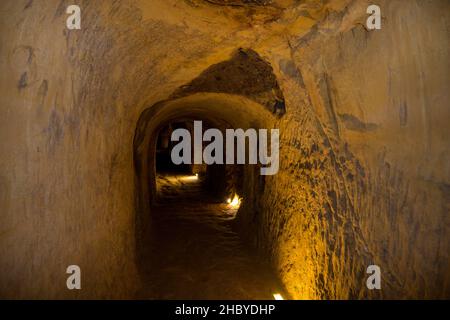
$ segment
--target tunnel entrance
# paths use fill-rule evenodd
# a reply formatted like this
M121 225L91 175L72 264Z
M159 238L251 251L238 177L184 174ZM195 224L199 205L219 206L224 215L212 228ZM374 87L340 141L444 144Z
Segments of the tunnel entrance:
M241 235L237 226L236 217L255 211L261 179L258 165L224 165L210 164L174 165L171 159L171 153L175 145L171 140L171 133L178 128L193 130L193 120L200 120L205 124L203 129L216 128L223 132L227 129L269 128L274 116L261 105L240 97L218 94L200 94L155 105L142 115L135 139L135 161L137 177L138 199L137 231L140 236L136 239L141 253L137 260L142 276L142 287L139 298L174 299L273 299L273 294L284 292L268 260L261 257ZM253 221L258 217L253 213ZM243 115L236 117L238 111Z
M205 124L203 130L216 127L223 135L227 129L273 129L277 121L285 112L284 99L271 66L252 50L239 49L232 55L231 59L209 67L195 79L175 91L167 100L161 101L143 111L138 122L134 139L134 160L136 176L136 232L137 264L142 276L142 287L139 293L139 298L170 299L273 299L274 294L285 293L268 260L261 256L248 238L257 238L255 225L262 224L263 217L258 214L261 193L264 189L265 179L260 173L260 166L253 164L212 164L174 165L171 156L174 145L170 138L173 130L182 129L192 132L193 121L200 120Z
M273 293L280 293L281 287L268 262L257 255L251 246L242 240L233 223L241 203L246 201L241 194L245 169L243 165L191 164L174 164L171 155L176 144L170 139L175 128L193 131L193 120L177 119L166 123L157 133L154 155L155 160L156 198L151 207L152 219L151 238L148 242L148 251L143 264L143 278L145 282L140 293L142 298L149 297L161 299L273 299ZM203 130L213 127L213 122L205 121Z

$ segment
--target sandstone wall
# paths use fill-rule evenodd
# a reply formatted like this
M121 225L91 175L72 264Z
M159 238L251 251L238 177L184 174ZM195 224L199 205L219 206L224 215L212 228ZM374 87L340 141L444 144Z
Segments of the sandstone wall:
M383 18L382 30L370 32L364 29L366 1L355 1L344 11L333 13L302 38L289 38L292 60L280 62L281 77L286 80L282 86L287 102L287 119L280 124L284 135L282 146L282 171L267 184L265 213L261 219L265 226L259 242L275 244L270 247L282 278L289 291L295 298L441 298L449 296L449 155L448 140L449 98L448 87L449 79L449 4L445 1L380 1ZM382 291L369 292L365 286L366 269L369 264L378 264L382 271Z
M277 176L254 179L255 188L246 190L255 210L243 211L239 221L247 230L249 240L267 254L293 298L420 297L449 297L448 222L449 179L448 128L448 59L449 1L377 1L383 9L383 29L371 32L363 29L368 1L306 1L286 7L254 7L218 5L197 1L78 1L82 9L82 31L67 31L65 9L72 1L3 1L0 5L0 139L0 296L36 298L105 298L132 297L140 281L135 264L136 189L133 156L133 139L140 114L146 109L167 98L211 66L230 59L239 47L252 49L272 65L285 101L286 113L272 124L281 130L281 169ZM65 289L65 268L72 263L82 267L83 289L76 292ZM382 266L382 292L367 292L365 269L371 263Z

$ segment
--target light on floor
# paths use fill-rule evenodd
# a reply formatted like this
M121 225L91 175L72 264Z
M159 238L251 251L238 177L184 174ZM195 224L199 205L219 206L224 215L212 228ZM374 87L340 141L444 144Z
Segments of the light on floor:
M276 293L274 294L273 295L274 299L277 300L284 300L284 299L281 295L281 294Z
M227 199L227 202L231 208L236 209L238 209L240 206L241 201L238 196L238 195L235 194L232 200L231 198Z
M194 175L185 176L181 177L180 180L188 182L189 181L194 181L198 180L198 174Z
M237 196L236 194L235 196L231 202L230 204L231 206L235 206L239 205L240 202L238 197Z

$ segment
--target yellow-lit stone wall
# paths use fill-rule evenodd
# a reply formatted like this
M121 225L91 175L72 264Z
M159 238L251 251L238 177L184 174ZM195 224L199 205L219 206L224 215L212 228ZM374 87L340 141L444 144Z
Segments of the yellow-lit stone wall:
M449 3L445 0L421 1L377 0L382 10L382 30L369 31L364 28L368 0L303 1L277 1L273 4L232 5L196 0L77 1L82 10L82 30L67 30L65 8L74 1L5 0L0 2L0 234L0 296L16 298L132 298L140 282L136 266L136 186L133 141L138 120L144 110L169 97L213 65L229 60L239 48L251 49L271 65L285 100L286 113L270 125L281 128L280 173L255 180L259 185L244 196L255 200L253 210L243 210L237 221L247 232L249 243L258 246L272 264L292 298L449 298L449 152L448 137ZM80 264L83 276L83 290L76 292L66 290L66 266ZM382 267L382 291L367 291L365 268L370 264Z

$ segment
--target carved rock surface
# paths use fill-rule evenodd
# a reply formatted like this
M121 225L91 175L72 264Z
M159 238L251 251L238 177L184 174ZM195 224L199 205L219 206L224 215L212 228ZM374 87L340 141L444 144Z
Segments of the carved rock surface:
M446 0L379 0L383 18L381 31L365 30L367 0L299 1L246 1L154 0L78 1L82 11L82 30L66 30L66 8L70 1L4 0L0 2L0 278L0 298L133 298L139 286L136 222L141 218L136 199L139 195L136 154L143 155L140 142L150 140L148 129L171 115L162 111L184 112L198 103L200 112L209 119L239 125L257 124L280 129L280 172L274 176L259 177L246 167L243 189L244 204L235 222L249 244L255 246L271 265L292 298L323 299L370 298L450 298L449 229L450 170L449 135L449 47L450 3ZM68 291L65 286L67 265L78 264L83 271L83 291ZM373 263L382 269L382 290L368 290L366 268ZM217 102L213 112L206 105Z

